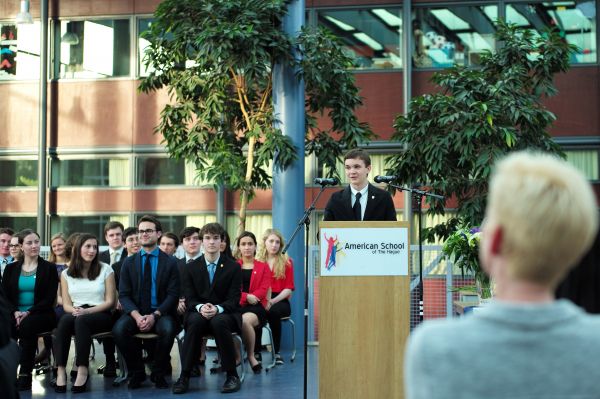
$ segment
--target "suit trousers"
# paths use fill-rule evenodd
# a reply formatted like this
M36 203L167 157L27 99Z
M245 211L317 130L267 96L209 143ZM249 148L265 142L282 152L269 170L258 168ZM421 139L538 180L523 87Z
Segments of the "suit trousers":
M45 332L51 331L56 326L56 318L54 310L48 310L50 311L30 314L23 319L18 328L13 324L13 337L17 339L21 348L20 365L20 374L30 374L33 368L35 355L37 347L38 335Z
M133 336L141 332L138 327L135 321L129 314L121 316L115 324L113 328L113 335L115 343L123 355L129 371L133 374L140 374L145 373L142 357L142 341ZM176 336L180 328L173 317L169 315L163 315L155 324L149 333L154 333L158 335L156 341L154 353L155 359L152 372L158 375L164 375L170 358L170 353Z
M54 341L54 349L57 366L66 366L67 364L71 340L71 336L75 335L75 350L77 362L77 366L89 367L89 355L92 342L92 335L103 332L111 331L113 323L111 313L107 311L88 314L76 317L71 314L66 314L62 316L59 322Z
M188 313L185 324L185 335L183 345L182 372L182 376L188 376L194 364L196 364L200 354L202 339L204 336L213 335L221 358L221 362L223 370L230 373L235 371L236 365L235 359L236 355L235 345L231 334L237 332L238 328L236 321L233 315L225 313L217 314L211 320L206 319L198 312Z

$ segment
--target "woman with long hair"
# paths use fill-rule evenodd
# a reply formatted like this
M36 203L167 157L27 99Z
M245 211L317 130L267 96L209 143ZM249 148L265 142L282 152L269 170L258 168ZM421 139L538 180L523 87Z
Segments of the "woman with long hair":
M89 354L92 342L91 335L111 330L113 322L111 311L115 302L115 294L116 290L113 269L108 265L98 261L98 240L94 235L83 233L76 238L69 267L61 273L61 287L65 314L61 319L58 325L54 344L58 369L55 391L60 394L66 392L66 365L70 346L71 336L75 334L75 344L77 363L77 377L71 389L73 393L86 392L89 372Z
M56 318L54 310L58 281L55 265L43 259L40 255L40 236L32 230L28 229L22 231L17 235L23 251L23 258L6 266L2 282L13 319L12 329L14 338L18 340L21 348L20 363L20 369L17 384L18 390L31 390L32 378L31 374L33 367L38 335L53 329L56 324Z
M283 359L280 354L281 332L281 318L291 316L291 308L289 300L294 289L294 276L292 259L282 252L284 245L284 239L281 233L275 229L267 229L262 237L262 245L258 254L257 259L268 264L272 273L271 289L269 294L266 308L267 312L267 319L273 334L275 356L276 364L283 364Z
M236 257L242 269L242 291L240 303L242 307L242 335L247 349L248 359L254 373L258 374L262 371L262 366L254 356L255 338L256 338L255 329L262 327L266 321L266 317L267 293L271 284L271 273L268 264L255 259L257 244L255 235L251 232L245 231L236 239Z

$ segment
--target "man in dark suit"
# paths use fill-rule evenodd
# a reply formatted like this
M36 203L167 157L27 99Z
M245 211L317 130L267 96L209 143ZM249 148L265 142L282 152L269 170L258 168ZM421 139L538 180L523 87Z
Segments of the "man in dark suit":
M236 351L232 333L241 333L241 316L239 303L241 295L241 268L236 262L230 259L223 259L220 255L220 245L225 232L222 226L217 223L210 223L201 228L201 234L204 251L204 255L190 263L183 269L183 289L187 304L187 311L185 321L185 336L183 346L182 369L181 376L173 388L173 392L177 394L185 393L189 388L189 379L192 368L199 356L203 336L208 335L214 336L221 359L222 368L227 374L227 378L221 392L226 393L238 391L241 385L236 369Z
M109 249L100 253L99 258L100 262L102 262L112 266L113 264L126 257L127 253L125 248L123 248L123 236L124 228L123 224L117 221L109 221L104 228L104 233L105 239L109 246Z
M325 207L324 221L396 221L396 213L392 197L388 192L371 185L368 181L368 175L371 170L371 160L369 155L362 150L352 150L345 155L344 160L345 174L350 183L348 187L333 194Z
M119 300L123 308L124 315L119 319L113 328L113 335L116 343L123 354L131 377L128 385L130 389L138 389L146 378L142 357L140 341L133 336L138 333L157 333L155 357L151 378L157 388L169 388L165 378L169 356L175 337L179 329L176 319L176 309L180 291L180 280L175 259L159 250L157 243L162 231L161 223L154 217L147 215L140 218L138 225L139 238L142 249L136 255L126 258L121 269L119 288Z

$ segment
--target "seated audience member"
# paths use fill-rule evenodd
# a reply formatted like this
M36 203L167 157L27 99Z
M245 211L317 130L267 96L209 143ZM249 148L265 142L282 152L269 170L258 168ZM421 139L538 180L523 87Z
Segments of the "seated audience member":
M112 266L114 263L118 262L121 258L126 256L126 251L123 247L123 236L124 228L123 224L117 221L110 221L105 224L104 231L105 239L109 246L109 248L99 254L99 258L100 262L106 263Z
M239 391L241 384L236 368L236 350L232 334L241 332L241 319L239 305L240 298L241 272L239 266L232 260L220 256L221 238L224 234L224 228L219 223L209 223L202 228L201 233L204 250L204 255L183 269L182 285L187 305L187 310L185 320L185 335L182 353L182 371L179 379L173 388L173 393L180 394L187 392L189 388L189 381L192 369L200 354L202 338L207 335L212 335L215 339L220 356L223 370L228 374L221 392L226 393Z
M162 235L159 241L159 247L162 251L171 256L175 256L176 251L179 246L179 238L175 234L171 232L167 232Z
M271 286L272 274L268 264L255 259L257 244L255 235L251 232L245 231L238 238L236 244L236 254L238 258L238 262L242 270L242 290L240 304L242 307L242 334L248 355L248 360L254 373L260 373L262 366L256 358L254 353L256 336L255 329L261 329L267 319L265 307L267 306L267 294L270 286Z
M113 321L111 311L115 302L115 286L114 273L111 267L107 264L98 261L98 240L94 235L84 233L79 235L74 247L73 255L68 268L61 273L61 286L65 315L60 319L55 337L55 353L58 370L55 390L58 394L66 392L66 367L71 340L71 336L75 335L75 342L77 365L77 377L71 389L75 393L85 392L88 380L89 354L92 343L91 335L112 330Z
M129 227L124 230L122 235L124 243L125 256L122 256L119 261L113 264L112 267L115 274L115 280L118 291L119 281L122 266L126 258L136 254L140 251L141 247L139 239L138 232L136 227Z
M231 245L231 240L229 234L225 231L223 236L222 237L220 252L221 252L221 256L223 256L229 259L234 260L235 260L232 250Z
M491 179L485 219L482 228L480 248L480 263L495 282L495 299L490 305L471 315L451 320L428 321L414 331L409 339L405 360L405 385L407 399L468 398L594 398L599 396L600 371L596 363L600 355L600 317L587 314L567 300L554 300L554 291L558 283L590 247L597 233L598 221L596 200L590 185L577 170L563 161L548 155L525 153L515 153L498 163Z
M23 255L23 252L19 243L19 239L15 234L11 239L9 247L10 257L12 257L12 261L10 263L17 261L21 259Z
M40 256L40 236L30 229L21 231L18 235L24 254L22 259L7 266L2 282L13 318L12 323L14 338L18 339L21 348L20 367L18 382L18 389L22 391L31 389L32 378L31 374L33 367L38 335L44 332L50 331L56 326L56 318L54 310L58 283L58 278L55 265L45 260Z
M5 227L0 228L0 277L3 276L6 266L14 261L13 257L10 254L10 248L12 236L14 235L14 231L12 229Z
M157 244L162 232L161 224L155 216L145 215L138 220L139 239L142 249L136 254L126 258L121 269L119 285L119 299L124 313L113 327L114 339L124 357L131 377L128 384L129 389L138 389L146 378L142 355L141 342L133 336L139 333L154 333L158 335L155 343L153 368L150 378L156 388L163 389L169 386L165 378L168 369L170 369L169 355L179 328L176 318L176 311L180 290L180 282L176 259L159 250Z
M267 313L267 319L273 335L273 343L275 354L276 364L283 364L283 359L280 354L281 332L281 318L291 316L291 306L289 300L294 289L294 276L292 259L282 252L285 244L283 237L279 231L275 229L267 229L263 235L262 240L262 244L257 259L268 264L272 273L271 289L266 307ZM257 334L257 345L260 345L259 334Z

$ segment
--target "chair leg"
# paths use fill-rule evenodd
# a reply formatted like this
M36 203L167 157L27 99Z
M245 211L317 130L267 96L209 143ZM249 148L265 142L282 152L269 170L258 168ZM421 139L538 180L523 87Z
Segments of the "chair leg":
M244 383L245 375L245 371L244 362L243 360L246 356L246 349L243 343L241 336L237 334L233 334L233 338L238 341L239 346L241 351L240 356L242 360L239 366L237 366L237 371L240 378L240 382Z
M294 321L290 318L287 319L282 321L286 321L289 322L292 328L292 346L293 344L292 355L290 360L292 363L295 359L296 355L296 330Z
M271 354L272 360L270 364L266 366L265 371L267 372L272 368L276 366L276 362L274 345L274 341L272 331L267 323L263 328L264 331L265 329L268 333L271 349Z

